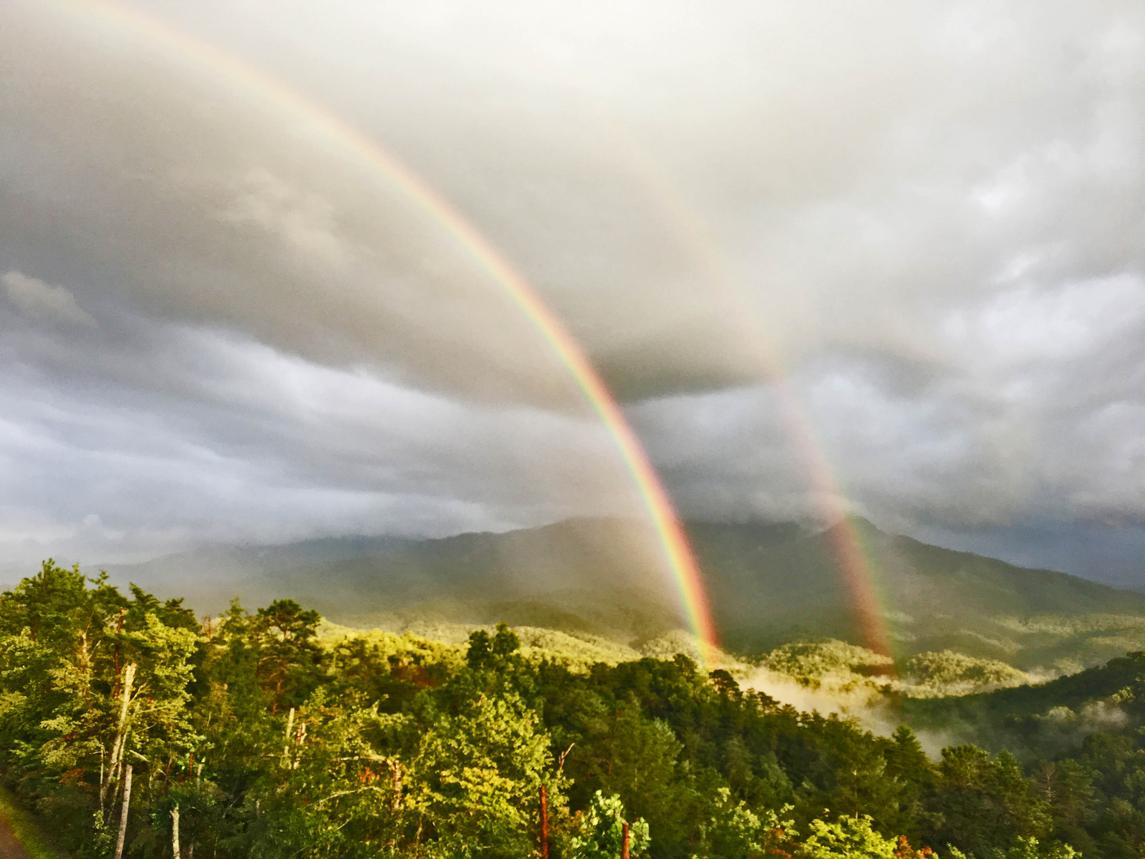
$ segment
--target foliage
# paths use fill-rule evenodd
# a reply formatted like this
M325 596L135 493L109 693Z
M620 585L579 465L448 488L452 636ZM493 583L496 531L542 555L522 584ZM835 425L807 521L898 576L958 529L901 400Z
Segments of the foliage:
M795 855L796 859L895 859L898 845L896 840L882 835L873 827L871 817L864 816L843 816L831 822L815 819L809 825L810 834L804 843L797 848Z
M788 643L772 650L764 656L762 663L765 667L790 677L803 685L817 689L825 677L850 677L854 683L864 677L887 675L892 674L893 659L859 646L835 640Z
M978 658L948 650L918 653L907 660L903 672L903 679L913 685L929 691L933 694L957 695L1019 685L1030 682L1031 676L999 660Z
M623 803L617 795L605 796L599 789L593 795L586 810L580 816L577 832L570 841L570 856L574 859L610 859L621 855L625 826L628 830L630 854L634 857L639 856L649 849L651 840L647 823L639 818L632 823L627 822Z
M989 859L1068 859L1079 848L1086 856L1135 859L1145 838L1145 719L1139 658L1132 658L1085 682L1122 714L1036 761L963 743L932 760L909 728L878 737L849 719L801 712L739 685L732 670L703 671L688 655L610 660L560 659L536 645L544 636L501 626L471 630L467 641L442 644L418 636L325 629L316 613L288 599L250 612L235 604L219 618L200 623L177 601L163 602L135 587L125 595L107 582L50 564L0 597L0 771L22 801L53 826L77 856L109 856L122 819L127 856L166 857L176 848L199 857L525 857L539 854L541 795L545 796L551 857L617 856L626 820L632 854L667 859L698 857L876 857L918 859L937 855ZM854 648L819 645L783 651L796 669L883 667ZM1044 694L1009 690L998 694L1049 703ZM1082 714L1088 700L1080 693L1062 705ZM125 788L129 768L134 774L130 803Z

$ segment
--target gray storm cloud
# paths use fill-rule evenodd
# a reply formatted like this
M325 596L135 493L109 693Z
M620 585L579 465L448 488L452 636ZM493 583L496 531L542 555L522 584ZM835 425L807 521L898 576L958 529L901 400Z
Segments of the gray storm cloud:
M157 3L136 9L160 28L53 3L10 3L0 13L0 264L2 552L11 558L56 552L136 557L203 539L276 540L319 533L452 530L530 524L563 515L635 509L623 466L546 340L450 229L296 105L305 99L388 148L469 219L534 285L620 396L680 507L691 516L804 516L826 490L887 526L1025 557L1037 529L1106 528L1138 534L1145 516L1145 13L1134 4L735 4L709 11L692 4L619 3L591 11L565 4L507 3L410 8L409 4ZM285 101L191 46L198 42L235 57L297 95ZM813 444L831 468L830 487L809 480L798 451ZM802 413L799 430L782 418L781 397ZM1102 574L1074 556L1050 555L1084 572Z
M63 287L51 285L17 271L9 271L0 277L0 282L5 287L8 300L17 312L35 319L47 319L69 324L90 325L94 324L93 318L78 306L73 294Z

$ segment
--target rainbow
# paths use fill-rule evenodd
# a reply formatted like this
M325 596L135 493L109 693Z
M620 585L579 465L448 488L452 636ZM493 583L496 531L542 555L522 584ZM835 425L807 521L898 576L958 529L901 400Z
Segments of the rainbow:
M781 421L801 460L821 519L832 525L826 533L833 558L850 602L857 631L866 647L882 655L892 656L891 637L877 589L874 564L842 500L845 494L798 398L781 371L781 365L763 333L757 313L740 290L733 288L737 280L726 268L722 252L704 220L698 216L648 153L620 123L596 110L598 118L611 130L614 155L624 158L629 171L654 202L654 209L709 285L718 289L727 305L723 318L736 329L740 341L749 345L760 375L771 383L778 400Z
M844 586L848 594L857 631L868 649L885 656L892 656L889 632L876 587L874 569L861 535L841 501L844 494L821 447L814 442L814 435L794 393L781 379L777 385L781 406L790 437L795 441L814 493L818 500L819 515L832 526L825 532Z
M653 524L677 588L683 613L698 642L701 665L706 665L717 638L699 566L665 488L620 407L579 345L528 282L473 224L420 177L378 143L310 99L240 59L173 28L161 20L104 0L60 0L62 8L77 12L86 11L100 19L170 48L201 71L244 86L247 91L299 119L383 178L428 218L440 225L502 289L558 357L613 440L637 488Z

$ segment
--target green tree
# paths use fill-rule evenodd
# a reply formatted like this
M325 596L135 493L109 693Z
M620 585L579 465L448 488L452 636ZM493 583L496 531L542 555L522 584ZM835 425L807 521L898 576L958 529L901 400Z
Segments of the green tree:
M779 813L769 808L757 814L741 800L734 799L729 788L723 787L717 790L714 802L709 806L709 817L699 826L698 857L739 857L743 859L781 855L780 848L796 836L793 821L780 818L791 810L785 806Z
M1080 855L1071 846L1064 844L1040 845L1038 838L1030 837L1019 837L1007 850L997 849L989 853L990 859L1080 859ZM963 855L954 850L954 859L958 859Z
M893 803L886 811L882 822L888 830L903 833L916 840L921 836L923 831L930 828L932 822L926 808L926 799L933 793L936 777L934 765L927 756L913 731L905 725L897 727L885 752L886 766L885 775L895 786Z
M606 795L597 790L593 795L588 808L579 817L577 834L571 839L570 854L573 859L612 859L621 855L625 824L628 828L630 856L636 857L648 850L651 844L649 825L644 820L627 821L623 802L617 795Z
M303 609L295 600L280 599L259 610L249 623L248 633L257 651L256 674L262 687L269 697L270 709L272 713L300 704L319 681L322 652L316 641L317 628L321 618L316 611Z
M991 850L1009 845L1015 836L1045 837L1051 823L1046 803L1038 797L1013 756L1004 752L995 757L977 747L965 745L943 749L936 797L937 809L942 818L934 841L948 843L977 855L987 855Z
M453 711L437 710L430 700L424 723L415 727L419 734L410 763L407 792L402 796L403 807L416 813L415 843L432 842L442 854L461 857L473 855L524 856L534 847L539 787L546 782L551 806L559 810L563 783L553 772L549 742L538 717L514 692L493 696L481 693Z
M896 859L897 840L883 836L874 829L871 818L865 815L855 816L846 815L830 823L820 819L813 820L809 825L810 833L806 840L795 849L794 859Z
M406 811L403 804L407 766L399 757L390 739L405 729L408 717L379 713L375 707L362 707L331 700L320 689L288 720L277 756L245 799L252 823L242 842L243 854L255 857L302 855L334 859L383 856L399 851L403 844Z
M8 753L3 762L30 777L25 787L40 798L41 808L56 819L70 821L64 830L78 833L80 822L95 822L82 838L89 852L108 852L117 834L141 816L131 810L160 803L170 789L169 774L196 741L189 714L193 674L200 641L193 616L176 601L162 602L134 586L128 600L107 582L106 574L89 580L76 568L67 571L48 560L39 573L0 598L0 681L5 689L0 704L0 729Z

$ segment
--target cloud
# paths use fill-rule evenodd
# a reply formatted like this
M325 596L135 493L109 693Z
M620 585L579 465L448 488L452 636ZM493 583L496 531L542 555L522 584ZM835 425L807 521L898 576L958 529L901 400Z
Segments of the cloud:
M225 223L256 228L280 240L287 251L296 255L302 261L313 261L319 265L343 267L350 253L339 234L332 204L318 196L301 193L279 177L263 169L254 168L244 176L234 197L219 216Z
M0 534L0 567L31 564L49 555L95 563L134 559L211 542L281 542L305 537L347 533L441 535L466 530L505 529L594 510L633 515L637 500L610 440L595 422L557 412L480 406L403 386L357 368L329 367L277 351L244 335L120 314L114 329L95 341L61 341L33 330L6 331L0 359L11 370L0 379L0 394L9 405L0 421L0 466L5 476L0 508L7 526Z
M253 507L203 504L180 519L185 533L281 536L347 528L435 530L539 521L554 514L632 508L627 478L559 355L455 226L424 205L425 187L447 200L532 283L621 399L681 508L693 516L786 518L815 511L824 493L896 530L935 534L1023 557L1046 528L1144 528L1145 234L1145 12L1120 4L889 4L731 4L717 16L685 4L618 3L607 9L511 2L488 8L351 3L318 12L309 4L158 3L145 9L185 39L17 3L0 10L0 46L8 78L0 140L0 258L8 303L24 318L56 308L34 332L0 317L1 393L52 408L14 417L6 463L30 433L53 439L26 467L42 478L87 463L76 503L39 499L43 521L69 528L93 511L116 533L162 532L158 511L178 519L178 497L260 498ZM299 102L310 102L408 164L423 199L338 134ZM258 69L271 88L186 46L197 39ZM153 443L162 467L135 462L118 485L106 473ZM96 426L104 454L84 453L85 421ZM822 455L832 479L808 473L808 448ZM225 511L228 529L209 528L211 510ZM275 526L271 498L291 500ZM15 487L0 501L20 507Z
M55 286L12 269L0 277L0 282L4 285L8 300L23 314L34 319L77 325L95 325L95 319L79 306L73 294L63 286Z

